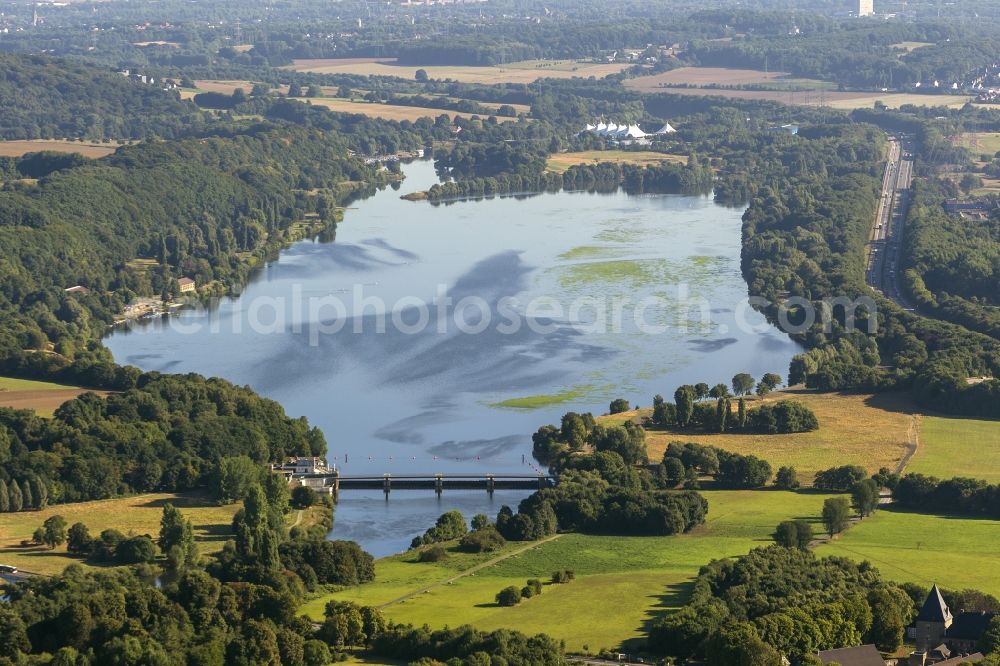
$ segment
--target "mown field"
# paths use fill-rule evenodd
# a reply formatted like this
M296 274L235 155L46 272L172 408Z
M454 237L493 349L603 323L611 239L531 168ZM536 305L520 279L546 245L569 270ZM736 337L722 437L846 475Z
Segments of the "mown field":
M838 465L860 464L873 473L882 467L894 469L900 464L912 443L916 441L918 424L909 398L902 394L885 394L871 395L820 393L804 389L788 389L768 395L764 402L792 399L801 401L813 410L821 427L815 432L781 435L735 434L702 434L673 429L647 431L647 443L651 461L660 460L670 441L695 442L741 453L755 455L770 462L775 469L787 465L795 467L803 484L810 484L816 472ZM636 411L603 419L614 421L637 416ZM640 410L639 415L648 415L651 410ZM748 408L753 408L758 401L749 401Z
M818 548L819 555L839 555L855 560L868 560L878 567L886 578L900 582L912 582L928 586L935 582L943 587L954 589L973 588L1000 597L1000 579L995 572L1000 557L1000 521L980 519L926 515L893 510L890 506L856 525L833 541Z
M961 476L983 479L995 483L1000 482L1000 421L933 416L926 416L921 419L920 445L907 470L946 479Z
M55 575L72 563L82 563L81 559L67 553L64 545L51 550L44 546L20 546L21 540L30 540L32 534L49 516L62 515L68 526L81 521L87 525L92 536L97 536L103 529L114 528L127 535L149 534L155 539L158 534L163 505L169 503L179 508L192 522L196 539L203 554L218 551L228 537L232 519L240 505L217 506L212 500L196 494L177 494L162 493L140 495L122 498L51 506L41 511L30 511L15 513L0 513L0 564L12 565L29 572Z
M628 65L622 64L590 63L567 60L543 60L521 61L493 67L459 66L427 66L423 67L396 65L392 60L382 59L306 59L294 61L288 68L298 71L327 74L332 73L353 74L369 76L388 76L414 80L417 69L425 69L430 79L449 79L462 82L492 85L504 83L531 83L541 78L602 77L619 72Z
M329 598L348 599L362 604L384 605L383 612L394 621L440 626L470 623L483 630L507 627L530 633L544 632L566 641L569 651L597 650L639 637L650 619L686 603L689 584L701 566L715 558L739 555L771 542L770 534L778 522L794 517L817 521L823 502L830 495L768 491L703 491L710 504L708 523L689 534L673 537L614 537L565 534L510 557L509 552L522 548L525 544L509 544L503 553L484 556L453 552L445 562L432 564L416 563L412 552L377 561L375 582L310 601L302 610L317 619ZM509 585L523 586L528 578L548 579L556 569L573 569L578 578L567 585L545 585L543 594L510 608L499 608L493 599L499 590ZM466 576L461 572L506 555L503 559ZM416 595L395 603L390 603L416 591Z
M659 164L666 161L687 164L687 157L682 155L675 155L650 151L598 150L559 153L549 156L547 163L547 170L562 174L571 167L577 165L610 162L620 164L633 164L642 166Z
M77 153L90 158L99 158L112 153L119 147L117 143L96 143L54 140L13 140L11 141L0 141L0 156L13 157L18 157L30 152L49 151L64 153Z
M8 407L16 409L31 409L41 416L50 417L61 404L87 391L88 389L47 382L0 377L0 407ZM98 395L107 396L108 391L95 391Z

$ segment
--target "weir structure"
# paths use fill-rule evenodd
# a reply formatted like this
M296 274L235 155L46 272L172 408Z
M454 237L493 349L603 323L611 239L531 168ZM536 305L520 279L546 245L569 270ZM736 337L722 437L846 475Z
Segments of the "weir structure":
M439 497L446 489L459 490L485 490L491 497L496 489L512 489L535 490L553 486L556 482L554 477L546 475L486 474L466 474L400 475L384 474L380 476L346 476L336 471L332 473L298 473L286 474L290 479L315 490L333 495L334 499L338 499L342 490L381 489L388 500L391 490L433 490Z

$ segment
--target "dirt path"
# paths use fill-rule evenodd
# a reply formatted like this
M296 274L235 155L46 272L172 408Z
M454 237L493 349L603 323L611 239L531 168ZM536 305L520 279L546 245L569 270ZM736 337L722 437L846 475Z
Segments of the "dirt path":
M298 526L301 522L303 517L303 510L298 510L295 522L290 526L290 528Z
M450 584L460 579L478 572L486 568L494 565L511 557L521 554L541 545L559 538L562 534L557 534L518 549L469 568L450 578L436 582L423 588L414 591L400 597L379 605L379 610L400 603L420 594L444 585Z
M907 433L907 452L900 461L895 471L897 475L902 476L903 472L918 450L920 443L919 432L920 434L921 415L917 414L912 414Z

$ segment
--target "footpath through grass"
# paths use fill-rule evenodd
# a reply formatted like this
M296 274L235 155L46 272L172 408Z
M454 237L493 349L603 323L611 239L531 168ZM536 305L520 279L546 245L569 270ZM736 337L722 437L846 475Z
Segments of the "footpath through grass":
M877 567L885 578L899 582L910 582L928 586L934 583L953 589L973 588L1000 597L1000 579L997 575L997 563L1000 559L1000 520L928 515L908 512L886 507L853 527L832 541L819 547L816 554L823 556L838 555L858 561L867 560Z
M685 604L689 586L701 566L713 559L741 555L756 547L771 543L770 535L779 521L799 517L817 522L826 494L767 491L729 491L703 490L710 504L708 522L691 533L673 537L618 537L566 534L459 579L383 608L387 617L395 621L437 627L470 624L485 630L507 627L531 634L542 632L566 641L569 651L609 649L641 636L648 621L660 614ZM376 563L376 582L314 599L302 608L311 618L321 618L326 601L336 598L377 606L448 579L472 567L525 546L516 543L495 554L473 555L457 552L452 544L449 559L439 563L416 563L413 552L382 559ZM548 581L553 571L572 568L578 578L567 585L545 585L543 594L509 608L498 607L493 599L498 591L509 585L523 586L529 577Z

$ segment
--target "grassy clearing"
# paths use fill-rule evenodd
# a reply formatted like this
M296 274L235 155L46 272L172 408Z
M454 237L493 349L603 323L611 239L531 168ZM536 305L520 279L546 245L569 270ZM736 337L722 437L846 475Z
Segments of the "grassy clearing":
M610 162L618 164L633 164L643 166L660 164L664 162L671 162L683 164L687 164L687 157L682 155L674 155L649 151L599 150L562 153L550 156L547 162L547 169L552 172L561 173L576 165Z
M867 395L818 393L803 389L789 389L767 396L765 403L794 398L806 404L816 413L821 427L816 432L782 435L732 434L698 434L675 430L652 430L647 433L647 443L651 460L660 460L670 441L689 441L746 454L753 454L770 462L775 468L786 465L795 467L803 483L810 483L815 473L836 465L860 464L873 473L881 467L896 468L907 452L907 445L916 438L916 423L911 402L902 394ZM649 409L604 418L614 422L649 414ZM751 401L747 407L753 408L756 401Z
M88 526L91 535L96 536L104 529L114 528L128 535L148 534L154 537L158 534L163 504L170 503L181 509L184 515L192 521L195 535L203 554L219 551L229 533L230 525L239 505L219 506L201 495L186 493L182 494L149 494L106 500L51 506L41 511L0 514L0 563L13 565L26 571L45 574L56 574L72 563L82 563L80 559L67 553L64 546L51 550L43 546L20 547L20 542L31 538L32 533L50 516L62 515L69 526L80 521Z
M928 416L921 419L920 446L908 467L909 471L945 478L964 476L987 480L993 483L1000 482L1000 421L968 419L948 417Z
M689 584L701 566L713 559L744 554L752 548L770 543L770 534L779 521L799 517L817 521L826 494L759 491L706 491L710 506L708 523L689 534L673 537L613 537L567 534L444 585L382 609L391 620L437 627L470 623L482 629L513 628L530 634L542 632L567 641L568 650L596 650L639 637L649 619L686 603ZM436 564L417 564L410 553L377 561L375 582L311 601L303 610L312 617L321 617L324 604L330 597L378 605L455 576L457 572L482 563L482 556L454 553L447 562ZM512 608L499 608L494 601L495 594L506 585L523 586L528 577L548 580L554 570L573 569L578 578L566 585L546 585L543 594Z
M917 49L935 45L933 43L913 41L904 41L891 45L892 48L904 50L909 53Z
M817 549L819 555L838 555L857 560L870 560L885 577L898 582L912 582L928 586L935 583L951 589L972 588L994 595L1000 595L1000 578L996 574L996 563L1000 557L1000 521L981 519L935 516L903 512L886 508L858 524L833 541Z
M1000 132L971 132L957 136L953 141L953 143L969 149L978 154L988 154L993 155L1000 150Z
M18 157L30 152L49 151L64 153L77 153L90 158L99 158L111 154L120 146L116 142L107 144L58 140L16 140L14 141L0 141L0 156Z
M33 410L40 416L51 417L55 410L63 403L76 397L89 389L47 382L0 377L0 407L9 407L15 409L28 409ZM107 396L109 391L95 391L98 395Z
M354 74L368 76L389 76L413 80L418 69L424 69L431 79L449 79L462 82L486 84L515 83L531 83L541 78L603 77L623 70L628 65L555 60L547 61L537 60L516 62L494 67L456 66L429 66L421 67L396 65L393 61L373 61L369 59L307 59L297 60L287 68L305 72Z

